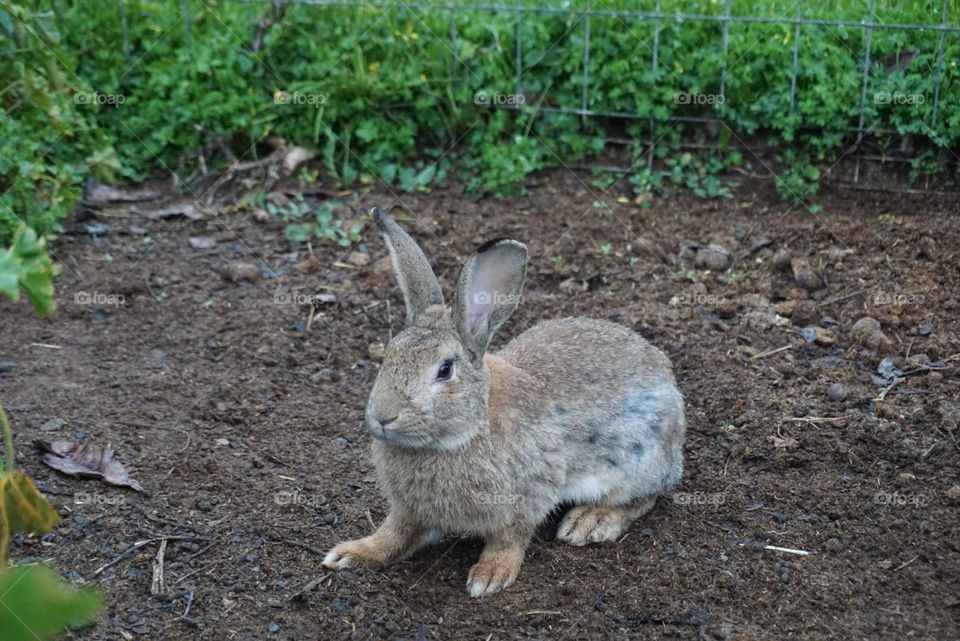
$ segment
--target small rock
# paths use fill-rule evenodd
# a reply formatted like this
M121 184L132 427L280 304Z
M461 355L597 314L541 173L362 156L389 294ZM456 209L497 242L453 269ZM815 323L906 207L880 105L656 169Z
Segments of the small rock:
M14 369L14 363L6 361L0 361L0 374L9 372Z
M229 439L225 438L219 438L215 440L215 445L220 446L228 446L229 444Z
M221 275L230 282L235 283L243 281L256 282L261 278L261 272L259 266L252 263L240 261L233 261L222 268Z
M960 502L960 485L955 485L946 491L947 497L955 501Z
M784 300L775 304L774 308L777 314L787 317L791 317L799 302L795 300Z
M930 336L934 331L934 326L932 322L925 321L920 324L918 328L918 335L922 337Z
M814 327L815 335L814 342L819 345L826 347L832 346L836 344L838 340L836 333L829 329L818 327Z
M267 600L268 607L275 608L282 608L283 604L281 600L274 598L272 598Z
M216 239L210 236L191 236L188 240L190 246L196 249L207 250L216 247L217 243Z
M357 267L363 267L371 263L370 255L356 251L351 251L346 259L348 263Z
M385 347L383 343L379 342L369 344L368 349L368 354L369 358L373 361L378 362L382 361L385 353Z
M642 528L640 532L642 537L643 536L645 537L649 537L653 536L654 532L652 528L646 527L647 528Z
M281 576L285 578L289 578L293 576L295 574L294 573L293 569L289 568L283 568L281 572Z
M376 261L373 266L373 271L375 275L382 276L393 273L392 262L390 256L385 256Z
M264 209L260 207L255 207L252 211L252 216L255 221L262 223L268 222L272 218L270 214Z
M59 418L54 418L44 423L40 428L40 430L49 432L52 431L56 431L60 429L67 424L66 420Z
M280 629L280 625L274 621L270 621L267 626L270 633L277 633Z
M801 287L809 291L819 290L822 286L822 279L811 266L808 260L804 258L797 258L790 261L790 266L794 281Z
M111 230L108 225L98 222L88 222L81 225L81 229L86 233L92 236L100 236L109 234Z
M724 271L730 266L731 260L728 252L724 246L712 243L705 247L701 247L697 252L694 263L696 268L718 271Z
M886 356L879 364L877 370L877 376L882 382L878 383L882 385L891 383L898 378L903 376L903 372L895 364L892 358Z
M841 402L847 399L848 393L846 388L841 382L835 382L828 387L827 394L830 401L837 402Z
M817 334L815 327L805 327L800 330L801 337L808 343L812 343L816 340Z
M814 324L818 318L819 315L816 303L808 300L804 300L796 303L790 315L791 322L795 325L800 326L805 326Z
M893 343L882 333L880 322L871 317L862 317L851 328L850 332L853 339L862 345L871 349L882 349L888 347Z
M336 436L330 440L338 447L342 449L348 447L350 442L344 437L340 436Z

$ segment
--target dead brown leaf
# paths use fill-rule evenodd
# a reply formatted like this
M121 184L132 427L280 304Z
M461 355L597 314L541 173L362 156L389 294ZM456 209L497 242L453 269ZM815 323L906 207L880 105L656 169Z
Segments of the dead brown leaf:
M145 491L140 483L129 476L123 465L114 458L114 451L110 448L102 448L96 445L63 440L53 441L54 442L36 441L37 446L46 451L42 460L48 466L70 476L99 478L112 485L132 488L137 491Z

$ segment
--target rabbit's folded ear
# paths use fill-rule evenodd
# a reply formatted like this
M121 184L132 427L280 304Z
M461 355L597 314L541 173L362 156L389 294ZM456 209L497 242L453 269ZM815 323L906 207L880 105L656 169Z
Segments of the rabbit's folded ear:
M431 305L444 305L442 290L425 254L417 244L393 219L378 208L373 208L371 212L374 220L381 232L390 255L394 271L404 298L408 323L413 324L422 311Z
M494 333L509 317L519 302L526 273L527 247L518 241L506 239L497 239L484 244L467 260L460 274L453 307L453 315L461 341L475 361L482 357Z

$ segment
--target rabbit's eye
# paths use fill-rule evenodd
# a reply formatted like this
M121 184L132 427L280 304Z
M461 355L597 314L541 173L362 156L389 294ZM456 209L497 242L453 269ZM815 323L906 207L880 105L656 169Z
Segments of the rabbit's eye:
M454 366L454 362L451 358L443 362L440 366L437 373L437 380L449 380L452 375Z

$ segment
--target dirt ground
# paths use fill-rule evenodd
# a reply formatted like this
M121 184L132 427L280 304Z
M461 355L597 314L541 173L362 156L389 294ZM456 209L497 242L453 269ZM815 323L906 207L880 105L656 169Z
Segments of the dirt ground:
M14 540L12 559L52 561L71 582L96 584L106 595L107 607L98 626L75 633L75 639L291 639L916 639L946 641L960 638L960 377L960 260L955 201L861 193L824 194L822 214L812 215L774 199L766 182L741 187L732 200L706 201L676 194L639 208L619 186L605 194L589 185L589 176L557 171L540 175L526 198L472 201L455 189L402 195L378 189L357 195L358 209L377 204L416 220L406 224L429 253L446 288L473 247L491 237L512 236L530 244L531 258L525 301L496 340L498 345L543 318L590 314L630 326L670 354L687 406L686 472L676 495L664 498L616 545L574 548L553 540L548 526L532 544L518 582L503 594L477 602L465 593L466 573L479 554L479 541L448 539L387 570L324 571L321 553L339 541L364 535L385 516L361 423L367 394L377 371L377 346L403 323L401 302L379 238L367 229L357 256L331 244L315 243L315 263L285 240L282 223L239 212L188 219L154 219L120 210L77 223L53 247L64 271L56 282L59 309L51 319L36 319L28 305L1 301L0 398L15 427L18 459L65 518L51 535ZM62 475L42 465L33 441L58 437L110 445L147 491L142 494ZM134 542L169 537L164 568L166 594L150 595L158 539L131 551ZM321 292L335 295L310 318L303 297Z

